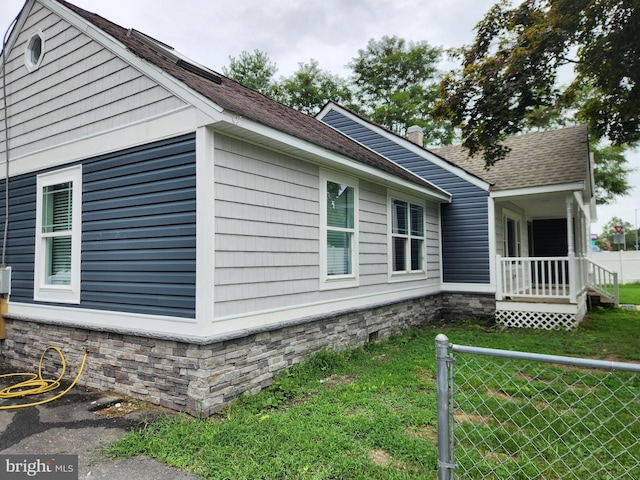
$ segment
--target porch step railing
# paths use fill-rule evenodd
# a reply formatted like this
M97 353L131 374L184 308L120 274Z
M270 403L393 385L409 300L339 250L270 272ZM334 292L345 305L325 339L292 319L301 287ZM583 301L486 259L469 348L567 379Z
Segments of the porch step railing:
M575 302L576 292L581 286L578 280L581 276L577 270L582 270L570 261L570 257L505 257L497 256L497 263L498 270L496 296L497 300L502 300L506 298L539 299L551 299ZM569 281L574 278L574 285Z
M587 287L603 297L604 297L613 302L617 308L619 304L618 275L617 272L611 271L588 258L583 259L584 265L584 270L586 273L586 279Z

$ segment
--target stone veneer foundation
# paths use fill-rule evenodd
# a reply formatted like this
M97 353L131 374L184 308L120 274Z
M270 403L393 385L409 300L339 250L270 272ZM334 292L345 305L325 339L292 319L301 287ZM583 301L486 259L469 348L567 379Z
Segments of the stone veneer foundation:
M189 340L124 333L51 323L5 315L7 338L0 343L0 361L22 370L37 371L39 359L47 345L58 346L64 353L67 365L66 379L74 378L79 368L84 351L88 351L88 359L78 384L92 388L120 393L194 415L209 416L243 393L256 393L270 385L279 372L303 360L310 354L323 348L340 349L362 345L368 341L381 340L408 328L420 326L435 320L492 316L496 306L493 296L445 293L392 304L373 306L365 310L350 311L331 316L310 318L257 330L237 332L217 337ZM52 371L58 368L60 361L52 356L44 365Z

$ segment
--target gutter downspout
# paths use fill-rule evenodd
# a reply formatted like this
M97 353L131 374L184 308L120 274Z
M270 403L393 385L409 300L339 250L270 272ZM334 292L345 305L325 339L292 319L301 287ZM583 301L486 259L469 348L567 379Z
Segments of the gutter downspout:
M9 35L16 24L20 15L19 13L10 24L4 34L2 48L2 74L3 102L4 125L5 161L5 217L0 269L4 270L7 267L5 262L9 221L9 163L10 153L7 102L6 77L6 57L7 53L6 48ZM6 339L6 330L4 318L4 314L8 312L8 294L0 294L0 340Z

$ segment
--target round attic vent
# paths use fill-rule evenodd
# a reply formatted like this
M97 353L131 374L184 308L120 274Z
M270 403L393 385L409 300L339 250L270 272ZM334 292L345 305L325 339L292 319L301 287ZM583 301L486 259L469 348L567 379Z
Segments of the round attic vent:
M27 44L27 47L25 51L25 65L30 72L38 69L41 64L44 54L45 41L42 32L39 30L32 34Z

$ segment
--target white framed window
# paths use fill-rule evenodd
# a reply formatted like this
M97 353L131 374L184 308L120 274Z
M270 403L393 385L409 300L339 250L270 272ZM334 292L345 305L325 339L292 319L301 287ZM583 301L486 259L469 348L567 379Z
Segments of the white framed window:
M392 193L389 197L389 260L389 268L391 277L407 277L424 276L426 272L426 242L425 219L425 203L419 200L398 195Z
M37 70L41 66L45 51L45 39L41 30L38 30L33 33L27 42L27 45L25 51L25 65L29 72Z
M358 199L359 191L357 179L327 172L322 172L320 176L320 200L321 204L320 225L320 244L321 280L320 284L322 289L343 288L357 286L359 281L358 250L358 227L359 217L358 213L359 205Z
M36 224L36 240L34 274L34 300L67 303L80 303L81 222L82 208L82 166L77 166L37 175Z

